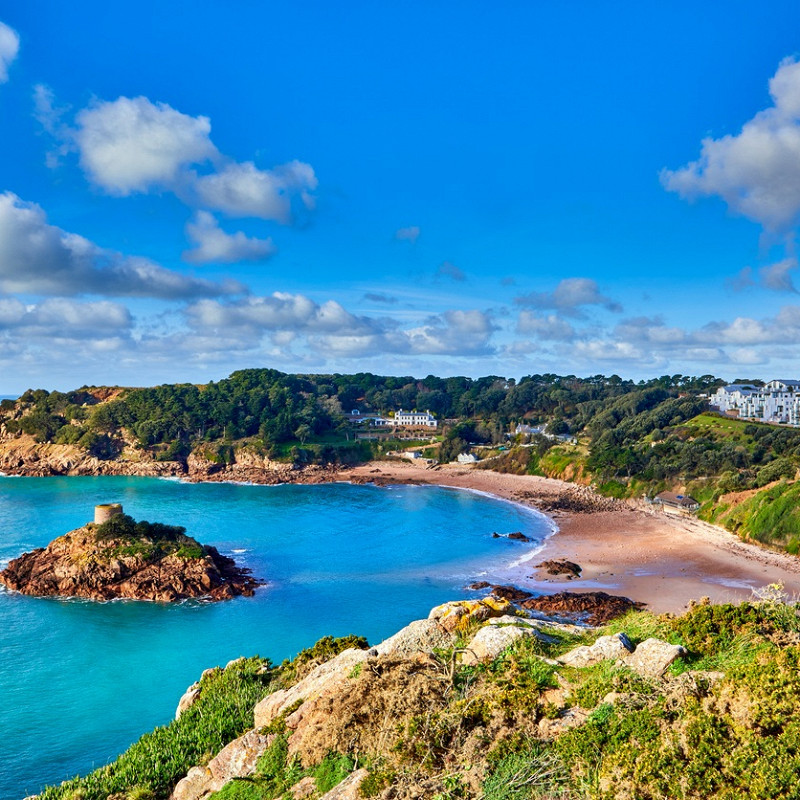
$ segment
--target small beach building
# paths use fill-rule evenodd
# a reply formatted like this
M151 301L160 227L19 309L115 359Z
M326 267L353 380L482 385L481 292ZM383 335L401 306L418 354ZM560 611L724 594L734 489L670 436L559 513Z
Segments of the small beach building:
M700 508L700 503L689 495L677 494L669 491L665 491L660 493L653 499L653 503L666 508L671 508L683 511L694 512Z

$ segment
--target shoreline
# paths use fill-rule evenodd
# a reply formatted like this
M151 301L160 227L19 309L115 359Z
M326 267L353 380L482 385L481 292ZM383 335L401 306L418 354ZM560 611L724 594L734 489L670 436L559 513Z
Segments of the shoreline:
M505 582L539 594L602 591L644 603L652 612L681 614L691 601L708 597L713 603L738 602L752 598L752 591L779 582L789 598L800 599L800 558L745 542L726 530L692 517L658 510L641 503L605 498L586 486L545 477L500 473L457 465L441 465L432 469L404 461L374 461L351 468L314 467L280 470L264 469L259 465L242 465L244 469L177 474L172 469L132 468L102 470L99 474L150 477L196 483L219 482L259 485L344 483L385 485L432 485L476 492L530 509L547 518L551 531L529 557L519 558L502 572ZM543 574L535 565L547 560L568 560L582 566L581 576L568 579ZM21 476L6 472L5 478Z
M566 494L591 499L594 494L589 488L555 479L505 474L456 466L430 469L400 462L372 462L366 465L340 471L336 480L383 485L409 483L433 485L476 491L535 510L550 519L554 527L531 558L508 568L508 583L539 593L602 591L645 603L652 612L680 614L691 601L708 597L713 603L738 602L752 598L753 591L774 583L782 583L787 596L800 598L800 559L745 542L726 530L692 517L637 506L596 496L601 508L560 509ZM542 574L531 562L566 559L582 566L581 576L569 580Z

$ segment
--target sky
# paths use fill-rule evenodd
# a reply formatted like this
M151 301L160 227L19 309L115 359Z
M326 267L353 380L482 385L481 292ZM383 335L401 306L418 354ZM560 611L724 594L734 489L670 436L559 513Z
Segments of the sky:
M122 2L11 0L0 5L0 395L35 387L65 390L88 384L146 385L217 380L240 368L270 367L289 372L467 375L604 374L636 379L675 373L741 378L800 377L800 297L796 232L800 222L800 6L796 2L654 3L434 2Z

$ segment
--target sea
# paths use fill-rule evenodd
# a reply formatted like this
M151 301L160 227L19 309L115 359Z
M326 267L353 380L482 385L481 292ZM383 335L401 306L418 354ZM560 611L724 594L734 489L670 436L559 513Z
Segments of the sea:
M464 588L474 580L501 582L508 567L533 558L552 526L544 516L530 509L473 492L437 487L333 484L267 486L217 483L191 484L175 480L117 477L0 478L0 569L13 558L91 520L95 503L120 501L134 518L180 525L201 542L213 545L269 583L252 596L216 603L193 601L171 604L130 601L99 602L76 599L32 598L0 588L0 728L5 734L0 757L0 799L19 800L50 785L108 763L145 732L172 720L179 697L204 669L256 654L278 663L325 635L359 634L376 643L443 601L475 595ZM530 544L491 535L521 530L533 540Z

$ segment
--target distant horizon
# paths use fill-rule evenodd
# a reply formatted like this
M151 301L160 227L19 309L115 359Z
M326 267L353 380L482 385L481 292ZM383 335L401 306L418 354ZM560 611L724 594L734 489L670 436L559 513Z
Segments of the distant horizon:
M377 4L257 4L229 9L213 4L109 4L91 0L75 5L44 1L5 7L0 18L0 105L4 112L0 194L0 376L13 376L12 386L151 385L178 380L201 383L255 363L268 363L285 372L506 375L540 372L620 375L790 373L800 357L800 290L795 242L800 220L800 5L784 0L760 6L733 0L720 10L679 1L664 9L630 3L614 14L596 4L426 3L413 0L400 12Z

